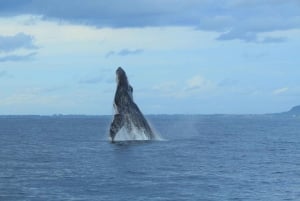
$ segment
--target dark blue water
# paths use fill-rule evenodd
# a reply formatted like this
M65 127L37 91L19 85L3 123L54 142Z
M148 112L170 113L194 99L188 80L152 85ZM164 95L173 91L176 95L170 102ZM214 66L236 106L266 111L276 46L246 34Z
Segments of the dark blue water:
M232 200L300 200L300 117L272 115L224 116L209 115L207 116L152 116L148 117L155 128L166 140L153 142L133 142L112 144L107 141L107 132L111 117L74 117L70 116L50 117L0 117L0 200L6 201L13 200L106 200L134 200L138 201L153 200L201 200L209 201Z

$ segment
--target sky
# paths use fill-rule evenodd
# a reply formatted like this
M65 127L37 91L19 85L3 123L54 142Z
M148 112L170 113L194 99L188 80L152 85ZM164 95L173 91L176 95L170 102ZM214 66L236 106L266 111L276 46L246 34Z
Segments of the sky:
M144 114L259 114L285 111L300 103L300 0L294 0L125 0L98 1L94 0L0 0L0 115L10 115L33 114L41 115L64 114L113 115L113 100L116 87L115 71L120 65L126 71L129 81L133 88L134 99Z

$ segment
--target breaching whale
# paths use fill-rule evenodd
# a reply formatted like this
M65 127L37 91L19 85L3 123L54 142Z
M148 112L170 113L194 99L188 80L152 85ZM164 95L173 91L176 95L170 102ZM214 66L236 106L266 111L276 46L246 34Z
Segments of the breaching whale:
M131 136L131 140L136 140L136 135L141 135L143 140L151 140L155 139L155 135L142 113L133 99L133 88L129 83L125 72L120 66L116 71L116 76L117 86L114 99L114 103L113 105L115 110L115 114L112 122L110 126L109 134L112 142L114 142L116 136L119 131L124 128L127 133Z

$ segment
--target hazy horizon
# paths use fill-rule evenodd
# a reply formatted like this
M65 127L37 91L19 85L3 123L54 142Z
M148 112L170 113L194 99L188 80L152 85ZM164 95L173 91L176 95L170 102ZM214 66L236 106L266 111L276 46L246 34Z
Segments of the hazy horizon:
M285 111L279 111L267 113L155 113L142 113L146 116L150 116L161 115L161 116L166 115L171 115L169 116L175 115L173 116L179 115L183 115L181 116L188 115L259 115L278 114L288 112L292 107L291 108ZM18 114L0 114L0 116L112 116L113 118L114 113L108 114L93 114L75 113L62 113L44 114L31 114L22 113Z

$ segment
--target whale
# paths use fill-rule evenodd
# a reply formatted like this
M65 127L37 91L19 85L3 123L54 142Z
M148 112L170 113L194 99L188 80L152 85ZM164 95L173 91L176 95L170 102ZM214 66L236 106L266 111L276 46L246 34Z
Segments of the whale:
M109 134L111 142L114 143L116 136L121 129L125 130L128 135L131 136L131 140L137 140L139 135L143 137L139 138L140 139L147 140L151 140L155 139L155 135L146 119L137 105L133 99L133 87L129 83L126 73L122 68L123 67L118 67L116 71L116 79L117 85L113 105L115 112L113 119L110 125Z

